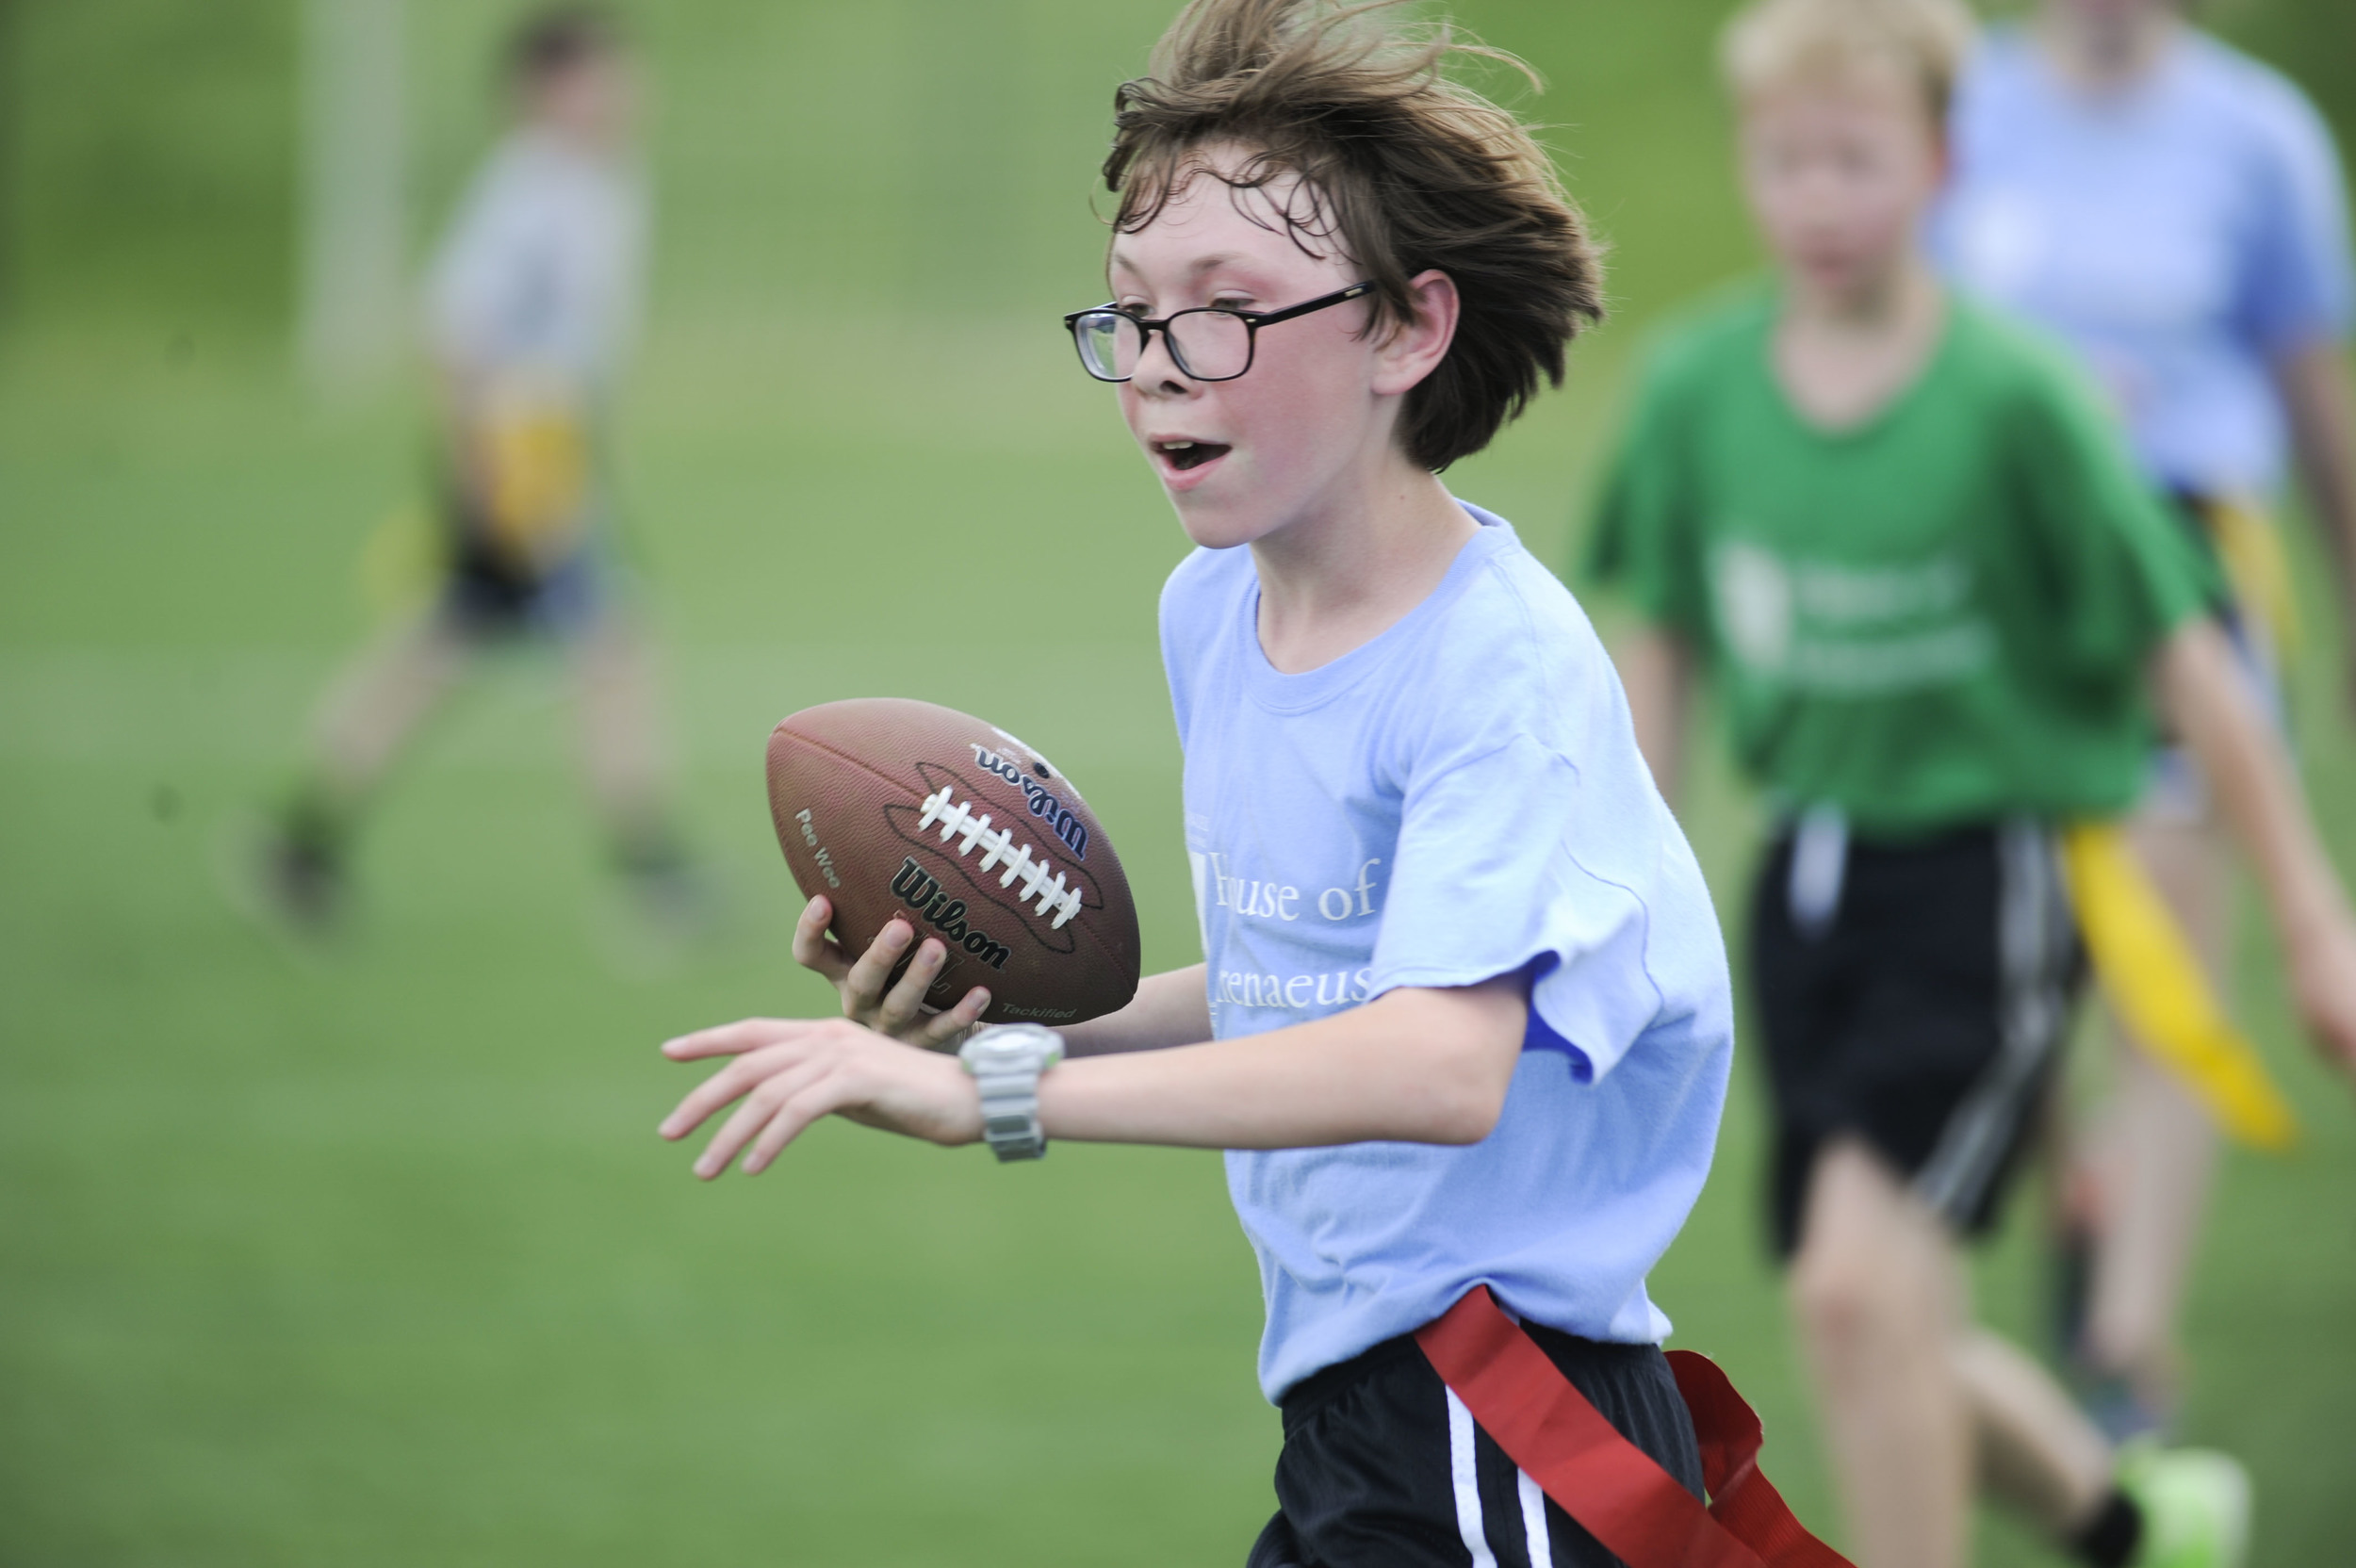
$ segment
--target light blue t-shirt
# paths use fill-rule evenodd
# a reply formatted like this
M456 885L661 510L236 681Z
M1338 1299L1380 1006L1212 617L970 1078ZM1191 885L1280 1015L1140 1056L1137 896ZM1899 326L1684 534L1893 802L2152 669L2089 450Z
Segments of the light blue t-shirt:
M1477 1282L1528 1319L1599 1340L1658 1343L1670 1326L1646 1295L1644 1278L1682 1225L1709 1171L1733 1046L1729 983L1720 929L1696 861L1643 761L1614 669L1581 610L1499 518L1467 506L1481 525L1432 596L1379 637L1311 673L1284 676L1270 666L1257 641L1258 577L1249 549L1198 550L1174 571L1161 597L1161 640L1185 755L1185 815L1216 1037L1246 1037L1336 1013L1401 987L1454 988L1525 972L1533 985L1530 1031L1496 1131L1470 1148L1385 1142L1226 1155L1232 1198L1260 1263L1268 1317L1258 1370L1271 1401L1302 1378L1434 1319Z
M2356 302L2341 174L2326 126L2293 85L2266 67L2198 32L2182 28L2151 73L2123 90L2098 95L2065 79L2018 27L1992 32L1961 82L1954 111L1955 176L1931 229L1934 251L1955 282L2056 332L2075 345L2118 403L2144 467L2163 485L2213 494L2261 493L2280 482L2286 423L2268 369L2276 356L2345 337Z

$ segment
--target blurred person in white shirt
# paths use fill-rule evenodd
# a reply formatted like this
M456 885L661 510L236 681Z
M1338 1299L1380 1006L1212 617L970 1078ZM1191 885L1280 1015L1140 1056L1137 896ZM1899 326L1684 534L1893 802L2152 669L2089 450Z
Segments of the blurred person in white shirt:
M438 389L439 587L429 604L366 648L327 692L301 777L274 819L264 852L265 884L278 910L305 929L330 924L347 902L351 841L379 782L478 653L530 636L557 642L576 675L588 779L620 867L655 913L676 917L693 903L686 863L672 823L647 649L616 580L605 420L612 387L629 351L641 306L650 204L634 149L635 87L629 55L612 22L596 10L566 7L526 19L508 46L506 75L515 123L473 179L425 280L425 328Z

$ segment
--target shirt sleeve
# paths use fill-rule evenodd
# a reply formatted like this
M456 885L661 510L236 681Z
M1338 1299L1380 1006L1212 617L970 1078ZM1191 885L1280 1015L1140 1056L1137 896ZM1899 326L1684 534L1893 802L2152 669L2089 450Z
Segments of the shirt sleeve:
M1581 575L1593 582L1617 589L1650 620L1696 639L1707 629L1689 466L1683 460L1684 446L1666 377L1657 365L1644 378L1633 416L1610 464L1593 513Z
M1522 732L1477 753L1422 761L1407 789L1369 978L1372 995L1405 986L1459 988L1512 973L1528 975L1531 1014L1525 1047L1558 1050L1569 1057L1575 1077L1589 1082L1609 1072L1645 1034L1724 991L1724 955L1697 865L1637 754L1625 703L1599 646L1570 701L1565 744L1579 760Z
M2347 338L2356 311L2356 265L2352 265L2343 174L2327 128L2310 106L2285 85L2283 101L2267 123L2250 172L2253 217L2243 255L2239 289L2242 315L2254 341L2269 354L2283 354Z
M2100 682L2134 677L2152 648L2178 627L2223 602L2222 584L2214 559L2201 544L2191 519L2179 515L2135 469L2114 422L2075 377L2055 365L2021 400L2012 432L2017 481L2027 492L2024 515L2035 531L2026 547L2046 580L2059 646L2078 675Z

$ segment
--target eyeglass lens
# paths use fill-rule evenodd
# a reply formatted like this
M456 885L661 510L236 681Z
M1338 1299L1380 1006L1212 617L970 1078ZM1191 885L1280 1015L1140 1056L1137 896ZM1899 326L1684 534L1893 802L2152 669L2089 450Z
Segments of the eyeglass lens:
M1252 331L1242 317L1223 310L1199 308L1170 317L1165 335L1182 373L1203 380L1229 380L1245 372L1252 359ZM1101 380L1129 380L1145 351L1146 333L1134 318L1117 311L1090 312L1079 321L1078 340L1086 367Z

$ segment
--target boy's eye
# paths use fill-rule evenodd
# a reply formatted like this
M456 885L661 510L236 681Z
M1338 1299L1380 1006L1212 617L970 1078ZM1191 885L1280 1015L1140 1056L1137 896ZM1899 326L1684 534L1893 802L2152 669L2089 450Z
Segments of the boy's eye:
M1221 296L1213 299L1210 302L1211 308L1234 311L1247 311L1252 308L1250 297L1241 297Z

